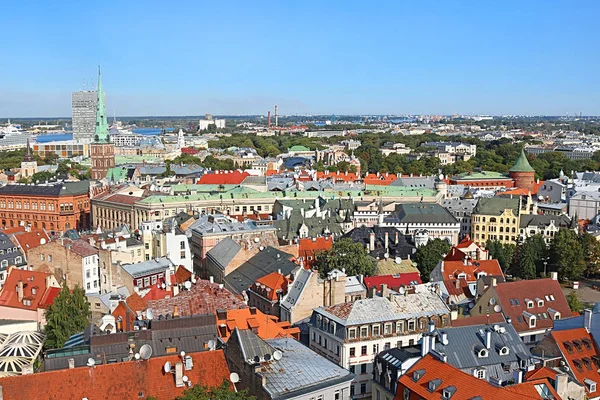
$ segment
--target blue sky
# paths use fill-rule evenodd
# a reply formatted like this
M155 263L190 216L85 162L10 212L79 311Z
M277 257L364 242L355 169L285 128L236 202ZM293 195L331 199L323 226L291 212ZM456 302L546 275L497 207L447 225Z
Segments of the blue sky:
M535 114L558 115L579 112L590 115L600 115L600 35L597 30L598 1L402 1L207 1L106 1L99 3L72 0L19 2L3 2L0 68L0 117L70 116L71 91L82 89L82 82L95 80L97 64L101 64L109 114L136 115L264 114L277 103L281 114L335 113L420 114Z

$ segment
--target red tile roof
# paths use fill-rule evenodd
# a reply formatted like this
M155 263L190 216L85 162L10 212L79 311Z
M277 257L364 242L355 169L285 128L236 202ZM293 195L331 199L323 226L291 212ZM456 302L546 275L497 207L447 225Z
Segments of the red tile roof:
M206 314L211 314L215 313L217 309L235 309L247 307L243 300L242 296L236 295L225 289L221 289L218 284L203 280L198 279L196 284L192 284L191 290L182 290L177 296L156 300L147 300L148 307L153 309L153 316L172 314L176 305L178 309L179 316L186 316Z
M121 318L122 323L121 328L124 331L130 331L134 329L133 326L137 316L137 312L141 312L146 310L147 306L145 299L141 298L137 293L133 293L124 301L120 301L115 309L112 314L117 320Z
M549 368L544 366L545 367L538 368L528 372L525 375L525 379L529 381L533 380L542 379L548 379L555 380L558 373L555 371Z
M456 248L460 249L461 248L467 248L473 244L475 243L467 237L462 240L456 245Z
M368 277L364 277L364 283L367 289L367 290L374 286L379 289L382 284L387 284L388 288L392 289L397 291L401 286L405 286L416 283L421 284L422 282L419 273L415 272L411 272L409 273L405 273L390 275L383 275Z
M298 254L299 258L302 258L305 268L310 268L314 265L316 252L317 253L321 251L326 251L331 249L333 244L333 239L330 237L319 237L315 238L303 238L299 240L298 249Z
M512 282L499 283L495 288L501 306L504 314L512 319L512 324L517 332L524 332L532 330L539 330L553 327L553 319L547 310L551 309L560 313L560 318L571 316L571 311L558 282L550 278L527 280ZM537 319L535 328L530 328L528 323L524 318L525 312L535 315ZM532 300L534 304L532 308L527 308L526 299ZM539 307L536 299L543 300L543 306ZM542 315L541 320L538 316L538 313ZM546 313L547 318L543 318L544 313Z
M14 232L11 237L13 242L23 250L26 256L28 251L41 245L48 243L50 239L46 231L42 229L33 229L29 232L21 231Z
M143 197L129 195L119 194L108 194L100 199L100 200L108 202L132 205L136 202L143 199Z
M536 389L534 384L545 384L547 388L556 399L560 398L550 384L546 381L525 382L517 385L501 387L493 385L485 380L479 379L470 374L461 371L446 363L440 361L430 354L428 354L409 369L399 380L395 400L404 400L404 388L408 388L410 392L410 400L432 399L439 400L442 396L443 390L451 386L456 388L451 400L470 400L478 396L483 400L497 400L501 399L520 400L543 399ZM441 378L441 382L434 391L429 391L429 382ZM415 382L413 373L420 370L423 372L420 378Z
M299 339L300 331L296 326L292 328L288 322L279 322L277 317L266 314L255 308L244 308L246 309L227 310L225 319L219 319L219 315L217 312L217 328L220 338L227 341L235 327L242 330L247 329L252 329L261 339L269 339L283 337L291 337Z
M87 257L93 255L98 254L98 250L93 246L86 241L82 239L78 239L70 242L72 252L82 257ZM65 245L68 243L65 241Z
M584 328L573 329L560 331L552 331L551 334L559 348L564 358L575 377L580 384L585 385L584 379L588 379L595 382L600 385L600 373L597 371L599 366L596 360L600 354L590 333Z
M0 378L4 399L36 399L55 400L74 399L105 400L109 399L130 400L145 399L152 396L161 399L172 399L181 395L187 387L175 387L174 375L163 373L163 366L168 361L174 365L182 360L178 355L151 358L146 361L134 361L100 365L91 368L85 367L52 371L12 377ZM229 379L229 370L222 350L186 354L192 357L193 369L184 371L192 385L203 385L214 387Z
M198 180L197 184L239 184L247 177L251 175L247 172L243 172L239 170L233 171L216 171L213 173L206 173Z
M451 321L452 327L471 326L477 325L488 324L504 323L505 319L502 313L493 313L495 314L468 317L456 319Z
M54 300L58 295L61 289L62 288L56 287L49 287L45 292L42 297L39 303L39 308L47 309L50 305L52 305Z
M10 269L4 285L0 294L0 307L6 307L17 308L27 310L36 310L39 308L44 308L51 304L56 295L54 290L50 293L45 293L48 291L46 278L51 275L43 272L38 272L21 270L16 268ZM31 304L25 305L24 301L19 301L17 287L20 280L23 284L23 300L28 300Z
M383 174L367 174L363 180L365 184L374 185L389 185L397 179L396 174L391 174L385 173Z
M185 147L180 149L183 154L189 154L193 155L198 153L200 151L193 148Z
M184 267L180 265L177 269L177 270L174 276L175 280L175 282L181 284L191 279L192 275L192 273Z
M460 250L459 250L457 246L453 246L449 252L448 252L444 258L444 261L461 261L466 258L467 258L467 254Z

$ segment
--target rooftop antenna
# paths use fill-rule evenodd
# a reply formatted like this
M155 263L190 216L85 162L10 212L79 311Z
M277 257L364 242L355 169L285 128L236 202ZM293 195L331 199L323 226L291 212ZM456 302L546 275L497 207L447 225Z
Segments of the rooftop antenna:
M82 84L83 88L83 91L87 91L86 90L87 83L84 77Z

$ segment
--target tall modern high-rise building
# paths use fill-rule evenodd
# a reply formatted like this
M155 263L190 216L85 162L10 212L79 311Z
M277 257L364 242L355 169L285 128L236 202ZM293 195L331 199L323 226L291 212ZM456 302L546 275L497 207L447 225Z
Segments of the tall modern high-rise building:
M115 157L114 144L110 142L108 128L104 94L102 88L102 81L99 67L98 74L98 82L96 114L93 138L93 142L91 145L91 161L92 165L91 174L92 179L99 180L105 178L109 169L115 167Z
M72 115L73 139L78 140L85 140L91 142L94 138L96 122L96 116L98 95L97 91L79 91L72 93Z

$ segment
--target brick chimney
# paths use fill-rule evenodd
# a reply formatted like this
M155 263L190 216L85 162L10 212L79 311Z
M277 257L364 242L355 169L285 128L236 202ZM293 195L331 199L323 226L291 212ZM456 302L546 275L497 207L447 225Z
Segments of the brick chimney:
M21 304L22 303L24 296L24 285L22 280L19 280L17 286L17 292L18 300Z
M369 251L374 251L375 247L375 234L376 233L372 232L370 234Z

